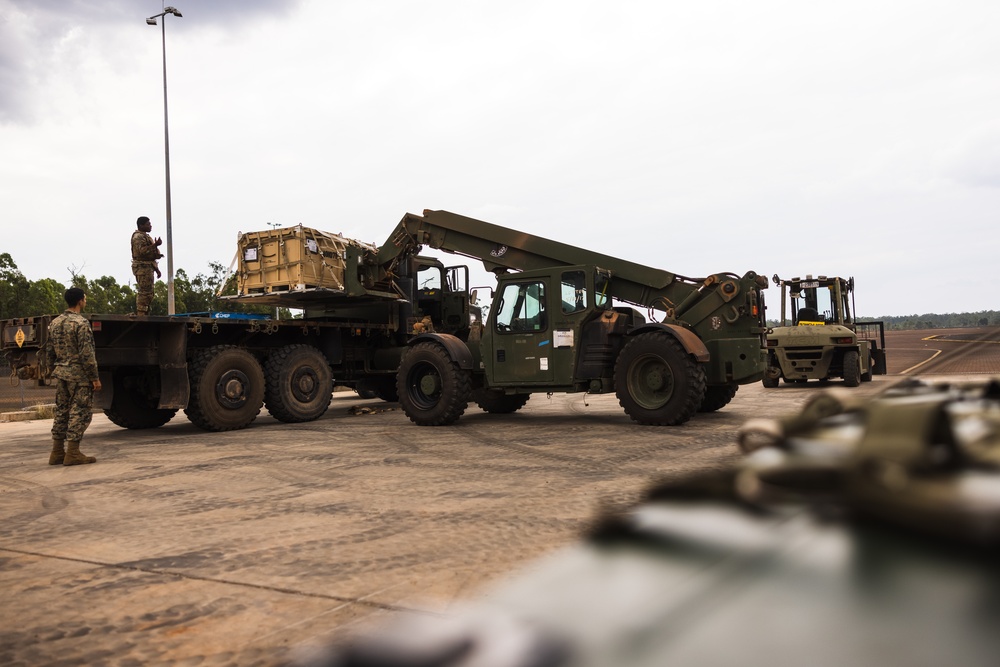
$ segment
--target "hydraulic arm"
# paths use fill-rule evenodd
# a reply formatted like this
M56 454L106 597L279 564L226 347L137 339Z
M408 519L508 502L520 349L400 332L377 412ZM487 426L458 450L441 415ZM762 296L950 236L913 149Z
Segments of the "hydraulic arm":
M751 272L742 278L732 274L715 274L703 279L686 278L670 272L445 211L424 210L423 215L406 214L377 254L377 265L390 274L400 259L418 251L422 245L479 260L487 270L498 273L577 265L593 265L610 275L606 296L625 302L666 312L666 320L682 319L692 324L718 309L721 304L735 300L742 295L744 299L735 303L754 311L755 316L760 309L755 288L765 288L768 280ZM730 320L740 316L739 308L734 307Z

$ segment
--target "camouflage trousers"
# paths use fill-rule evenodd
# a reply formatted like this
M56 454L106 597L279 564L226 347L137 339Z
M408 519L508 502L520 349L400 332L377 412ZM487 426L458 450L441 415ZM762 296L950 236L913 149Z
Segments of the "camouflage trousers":
M153 297L153 270L151 266L133 266L133 272L136 279L137 286L136 305L136 313L142 315L148 315Z
M54 439L73 441L80 441L92 419L93 387L91 382L74 382L57 379L56 384L56 407L51 434Z

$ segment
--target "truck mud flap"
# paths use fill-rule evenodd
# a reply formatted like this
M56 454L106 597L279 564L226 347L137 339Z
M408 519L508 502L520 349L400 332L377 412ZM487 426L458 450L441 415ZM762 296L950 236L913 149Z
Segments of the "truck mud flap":
M160 330L159 347L160 395L158 409L179 409L187 407L190 391L187 365L186 360L186 347L187 329L185 323L178 323L163 326Z

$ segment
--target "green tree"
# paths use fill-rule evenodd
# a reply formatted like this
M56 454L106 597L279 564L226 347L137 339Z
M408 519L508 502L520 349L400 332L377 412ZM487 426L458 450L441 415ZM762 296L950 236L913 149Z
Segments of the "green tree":
M0 253L0 318L10 318L27 316L25 312L28 302L29 282L20 271L9 253Z
M134 310L135 299L132 290L127 286L122 286L117 283L116 279L110 276L103 276L95 280L88 281L84 288L87 294L87 308L89 312L101 313L124 314Z
M43 278L29 284L27 303L24 313L25 316L33 316L60 313L67 307L64 297L66 287L60 282L50 278Z

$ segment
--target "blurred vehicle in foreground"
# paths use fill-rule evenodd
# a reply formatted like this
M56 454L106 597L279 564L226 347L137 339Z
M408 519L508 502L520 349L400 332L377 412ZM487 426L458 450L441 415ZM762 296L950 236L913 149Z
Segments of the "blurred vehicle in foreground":
M995 561L1000 549L1000 377L903 381L867 401L835 389L815 395L798 414L780 420L748 422L739 433L738 444L748 455L733 469L657 483L640 504L623 511L608 511L581 542L538 563L446 617L412 614L331 646L304 652L298 665L357 666L517 667L699 665L996 665L1000 651L1000 572Z

